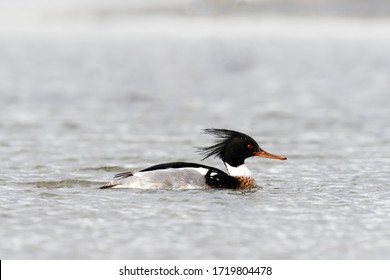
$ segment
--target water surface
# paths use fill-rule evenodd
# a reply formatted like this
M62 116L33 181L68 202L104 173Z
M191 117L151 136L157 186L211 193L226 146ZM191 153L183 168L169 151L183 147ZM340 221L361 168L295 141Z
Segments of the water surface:
M0 258L5 259L388 259L390 255L390 171L390 116L389 105L390 41L387 37L350 34L347 27L344 35L337 31L320 36L291 35L287 30L281 34L243 32L240 36L198 30L196 34L175 32L168 34L113 33L50 34L35 36L1 34L0 41L0 132ZM116 173L169 161L201 161L193 146L210 145L213 139L200 133L200 129L210 127L235 129L251 135L267 151L289 157L283 162L258 158L248 159L247 163L259 185L258 190L247 192L220 190L149 191L137 190L102 190L98 188ZM209 159L203 163L223 168L219 160Z

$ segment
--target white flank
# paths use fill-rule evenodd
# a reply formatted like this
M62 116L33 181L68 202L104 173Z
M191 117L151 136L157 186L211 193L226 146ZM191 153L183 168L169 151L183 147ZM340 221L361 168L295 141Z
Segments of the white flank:
M210 187L206 184L205 176L209 170L206 168L170 168L168 169L162 169L144 172L137 172L132 176L121 179L115 180L112 182L118 184L112 188L126 188L149 189L193 189L206 188Z
M247 168L245 164L243 164L237 167L230 166L229 164L225 162L226 167L228 171L229 175L234 176L242 176L251 177L251 171Z
M200 167L196 168L185 168L188 169L193 169L193 170L198 172L202 175L204 176L208 173L209 169Z

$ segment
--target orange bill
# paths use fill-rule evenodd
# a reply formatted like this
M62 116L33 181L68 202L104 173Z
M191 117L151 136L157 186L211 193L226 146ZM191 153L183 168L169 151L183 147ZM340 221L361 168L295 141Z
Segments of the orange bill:
M267 152L263 151L257 151L259 152L254 152L254 156L256 156L268 158L281 160L285 160L288 158L284 157L283 157L271 154Z

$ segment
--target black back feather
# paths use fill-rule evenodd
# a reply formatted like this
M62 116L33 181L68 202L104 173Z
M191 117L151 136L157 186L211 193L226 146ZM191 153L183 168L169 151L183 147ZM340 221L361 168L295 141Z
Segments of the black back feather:
M205 129L201 131L204 132L202 133L209 134L215 136L217 140L215 145L214 145L207 147L197 147L197 151L202 155L205 157L202 160L208 159L206 158L213 156L221 158L224 151L224 148L228 142L234 139L250 139L254 141L251 137L245 134L236 131L224 129Z

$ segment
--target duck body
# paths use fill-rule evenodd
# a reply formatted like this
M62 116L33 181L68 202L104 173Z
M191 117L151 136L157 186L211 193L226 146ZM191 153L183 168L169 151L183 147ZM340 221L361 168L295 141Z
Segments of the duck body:
M260 156L283 160L286 158L273 155L266 152L261 149L255 140L248 136L242 133L230 130L222 129L207 129L203 132L216 136L219 140L215 145L203 148L198 148L200 152L205 155L204 159L213 156L219 157L224 163L228 171L228 173L216 168L201 164L185 162L172 162L155 165L135 172L131 171L117 174L112 181L101 187L105 189L110 188L128 188L151 189L199 189L216 188L235 189L242 190L256 188L256 183L249 170L244 163L245 159L252 156Z
M154 189L195 189L218 188L226 188L233 189L238 188L240 183L239 180L223 171L216 168L196 163L180 162L173 162L156 165L136 172L126 172L115 175L114 180L102 187L103 188L131 188Z

